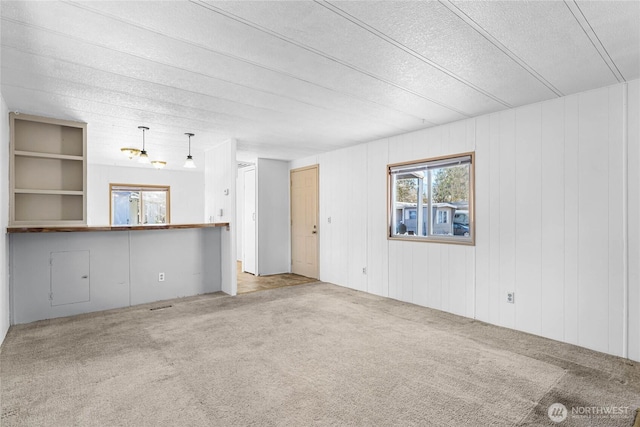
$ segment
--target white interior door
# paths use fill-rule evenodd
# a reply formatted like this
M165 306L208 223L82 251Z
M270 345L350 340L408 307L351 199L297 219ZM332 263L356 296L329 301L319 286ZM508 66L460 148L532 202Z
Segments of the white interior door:
M255 168L247 168L244 172L244 198L243 241L242 245L243 249L242 267L242 271L256 275L256 177Z

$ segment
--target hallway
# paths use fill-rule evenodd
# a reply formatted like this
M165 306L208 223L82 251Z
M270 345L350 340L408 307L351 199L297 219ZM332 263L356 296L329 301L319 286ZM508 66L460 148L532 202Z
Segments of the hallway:
M317 280L315 279L289 273L264 276L255 276L249 273L242 272L242 264L239 260L237 263L237 293L241 294L265 290L316 282Z

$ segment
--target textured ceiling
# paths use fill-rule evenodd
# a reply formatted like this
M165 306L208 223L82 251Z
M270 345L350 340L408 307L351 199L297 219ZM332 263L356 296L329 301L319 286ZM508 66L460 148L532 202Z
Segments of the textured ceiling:
M141 147L140 124L151 128L145 140L151 158L168 161L168 167L180 168L187 151L187 132L193 132L192 155L202 163L204 150L232 137L238 139L239 158L268 157L288 160L473 116L639 78L640 71L640 1L505 1L295 2L131 1L45 2L1 1L1 77L3 97L11 111L82 121L89 123L89 163L132 165L118 150L123 146Z

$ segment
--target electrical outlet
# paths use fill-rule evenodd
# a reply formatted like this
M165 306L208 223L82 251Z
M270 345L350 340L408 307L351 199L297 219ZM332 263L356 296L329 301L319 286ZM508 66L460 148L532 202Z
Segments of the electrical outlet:
M160 272L158 275L158 281L161 282L165 281L165 274L164 272Z
M366 275L367 273L367 268L365 267L362 268L362 273Z
M515 303L515 293L513 292L508 292L507 295L507 302L512 304Z

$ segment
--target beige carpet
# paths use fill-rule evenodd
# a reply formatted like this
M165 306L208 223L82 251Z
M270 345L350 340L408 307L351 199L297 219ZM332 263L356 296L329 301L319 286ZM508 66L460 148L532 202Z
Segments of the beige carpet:
M518 425L632 425L635 410L640 404L640 370L635 363L435 311L355 292L328 284L316 283L247 294L233 298L217 294L171 301L172 307L151 311L167 302L12 327L0 353L1 426L204 426L251 425L282 426L337 425L513 426ZM555 401L570 405L613 405L633 408L626 418L569 418L561 424L551 423L546 410Z

